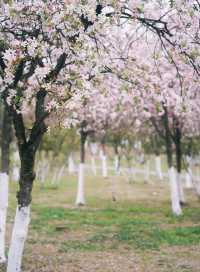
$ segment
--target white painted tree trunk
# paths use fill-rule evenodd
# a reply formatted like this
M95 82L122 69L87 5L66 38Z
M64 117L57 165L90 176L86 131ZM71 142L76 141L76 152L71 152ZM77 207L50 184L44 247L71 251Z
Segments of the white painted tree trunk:
M59 184L60 184L62 178L64 173L64 169L65 169L63 165L59 170L58 173L57 177L56 180L57 178L56 183Z
M57 171L57 169L54 169L52 178L51 179L51 185L55 185L56 181Z
M30 205L29 207L25 207L21 208L17 207L16 212L12 235L11 242L8 255L8 261L7 272L20 272L21 270L21 265L24 247L25 242L27 238L28 232L28 228L30 221Z
M68 171L71 175L72 174L76 172L76 167L72 156L70 155L68 159Z
M172 212L176 215L178 216L182 214L182 212L180 204L179 193L178 189L176 176L176 172L174 168L175 167L171 167L170 169L169 167L169 177L171 192L171 198Z
M97 143L93 142L94 143L90 143L90 148L92 155L95 155L93 156L97 155L98 149Z
M95 157L93 154L91 157L91 165L92 171L95 176L97 175L96 162Z
M185 175L185 187L189 189L193 188L192 178L192 174L191 169L187 169L187 171Z
M115 173L116 175L120 175L120 162L119 155L118 157L116 154L114 163Z
M182 180L181 175L182 174L177 172L177 183L179 195L180 202L183 204L186 203L185 195L184 192Z
M5 173L0 173L0 263L4 263L6 261L5 252L5 242L6 224L7 213L8 203L8 194L9 182L9 178L7 174Z
M150 164L149 160L147 160L145 166L145 178L144 176L145 183L149 183L150 181Z
M76 199L76 205L81 206L81 205L85 205L85 193L84 182L85 166L83 163L80 163L79 167L78 180L77 196Z
M197 185L196 190L198 198L200 199L200 182L198 182Z
M157 177L160 178L158 179L162 181L163 179L163 175L161 165L161 159L160 155L156 155L155 160L155 165Z
M51 184L57 186L60 184L62 176L63 176L64 168L64 166L60 167L62 168L56 168L54 172L53 177L51 181Z
M194 183L194 186L197 196L199 199L200 201L200 170L198 167L197 171L197 175Z
M18 182L19 181L19 177L20 171L19 167L15 166L13 169L12 177L14 182Z
M102 159L102 158L104 155L103 151L104 150L100 149L99 154L100 159Z
M103 178L107 178L108 176L107 162L107 158L105 154L103 154L102 157L102 172Z
M17 151L16 150L13 154L13 158L15 162L16 163L20 163L20 161L19 152Z
M88 150L89 144L88 145L88 140L86 140L85 143L85 150Z
M47 178L47 177L49 170L50 167L48 162L44 162L46 163L43 163L41 168L39 172L40 173L39 176L39 180L41 184L42 187L44 185Z
M193 184L192 179L193 179L192 175L193 177L192 172L192 158L191 156L187 156L186 159L188 166L187 171L186 169L185 180L185 187L189 189L193 188Z
M133 168L129 165L128 164L127 172L128 182L131 183L134 181L135 176L135 172L134 168Z

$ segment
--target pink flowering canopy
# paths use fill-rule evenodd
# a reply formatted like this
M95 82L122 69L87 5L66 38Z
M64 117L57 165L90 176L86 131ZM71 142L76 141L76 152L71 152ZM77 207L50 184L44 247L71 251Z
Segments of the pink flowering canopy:
M114 125L116 131L121 127L129 127L136 119L138 124L151 117L159 118L163 113L163 105L167 106L169 111L174 113L169 116L177 116L183 123L188 113L191 117L191 112L198 112L198 107L193 98L192 92L198 93L199 77L198 78L199 60L199 27L198 22L199 8L198 1L142 1L102 1L98 3L94 1L31 1L14 1L10 4L4 4L1 9L0 24L1 53L0 58L0 92L11 109L17 114L26 114L36 107L35 120L36 124L44 120L51 111L57 111L63 119L66 126L73 120L82 122L85 118L91 130L93 125L97 131L103 130L107 127Z
M105 20L103 15L99 18L97 23L96 16L97 16L95 4L90 1L90 5L80 5L69 4L69 1L49 1L46 3L43 1L12 1L12 4L4 4L1 9L0 24L1 56L0 90L9 105L18 112L26 112L31 102L34 105L38 92L44 91L48 97L46 105L48 111L59 108L60 104L67 99L72 94L69 92L76 88L82 89L95 62L95 45L94 41L95 32L98 28L103 26Z

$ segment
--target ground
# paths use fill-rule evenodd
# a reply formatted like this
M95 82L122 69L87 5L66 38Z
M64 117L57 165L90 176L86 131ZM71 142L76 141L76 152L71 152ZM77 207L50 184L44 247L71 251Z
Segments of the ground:
M86 194L87 206L78 208L74 204L76 192L76 176L69 176L66 172L66 178L57 186L47 183L42 189L38 181L35 185L32 208L32 218L28 239L26 243L22 272L196 272L200 271L200 204L193 190L186 191L188 204L184 209L184 215L178 218L171 215L169 196L168 181L151 180L150 184L145 184L141 179L130 183L127 178L112 176L107 179L86 175ZM7 243L10 239L11 229L14 217L16 185L12 183L8 220ZM117 201L112 201L114 191ZM1 272L5 271L4 268L0 268Z

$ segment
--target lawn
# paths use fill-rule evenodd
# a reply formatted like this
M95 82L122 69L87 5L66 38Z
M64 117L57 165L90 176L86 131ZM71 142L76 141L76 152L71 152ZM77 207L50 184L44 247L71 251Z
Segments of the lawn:
M32 218L28 240L26 244L23 262L23 272L133 272L200 272L200 219L199 204L194 192L186 191L188 204L184 209L184 215L178 218L171 215L168 184L166 181L162 183L153 179L150 184L145 184L141 181L129 183L124 177L112 177L105 179L88 175L86 179L86 195L87 203L85 207L77 208L74 204L76 192L76 177L66 175L57 188L47 182L43 189L38 182L35 184L32 208ZM16 185L12 184L10 196L10 205L8 219L7 241L9 241L14 216ZM115 192L117 201L112 201L113 189ZM0 272L5 270L1 267Z

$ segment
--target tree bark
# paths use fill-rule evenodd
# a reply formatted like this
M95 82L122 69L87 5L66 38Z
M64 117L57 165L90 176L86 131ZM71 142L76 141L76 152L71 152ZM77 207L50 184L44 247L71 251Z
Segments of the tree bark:
M15 219L12 233L11 242L8 255L8 263L7 272L21 272L21 267L22 257L24 248L24 244L26 240L28 232L28 228L30 220L30 208L32 197L31 197L34 179L35 179L35 174L34 170L35 162L35 156L44 133L46 132L46 126L44 122L45 110L44 104L45 100L46 93L43 89L37 93L36 107L35 110L35 122L29 134L26 131L22 114L17 112L14 108L10 107L10 111L13 118L13 122L17 139L21 165L20 169L19 190L17 194L18 206L17 206Z
M21 270L22 255L23 255L24 246L28 233L28 229L30 221L30 206L24 207L17 206L16 213L14 224L11 241L11 243L8 256L8 263L7 272L20 272Z
M163 176L161 164L161 158L160 154L157 154L155 158L156 173L159 180L162 181L163 181Z
M68 158L68 173L70 174L74 174L76 172L76 168L72 153L71 153Z
M149 182L150 184L150 163L149 159L146 159L145 168L145 173L144 182L148 184Z
M182 153L181 140L181 136L182 138L180 127L179 129L178 124L177 122L176 127L175 140L176 154L177 178L177 183L179 195L180 203L182 205L184 205L186 202L183 187L182 179L181 179L182 161Z
M5 243L6 225L7 212L8 204L8 196L9 178L7 174L5 173L0 173L0 263L2 263L6 262L5 249Z
M104 136L101 142L102 154L101 160L102 158L102 172L103 178L107 178L108 176L107 160L106 152L105 147L105 138Z
M8 111L6 107L4 105L3 116L2 128L1 143L1 172L4 173L9 174L10 158L10 146L12 139L12 118Z
M177 182L176 170L173 164L173 155L171 135L169 126L168 113L167 108L165 107L163 107L165 112L162 118L163 124L163 126L165 130L165 135L164 135L166 150L168 164L169 172L169 177L171 193L171 202L172 212L176 215L178 216L182 214L182 209L181 209L179 193Z
M85 180L84 181L85 171L85 144L87 137L87 132L84 132L83 129L81 129L80 134L80 139L81 137L80 144L80 162L78 176L78 184L76 200L76 205L80 206L84 206L85 204L85 190L84 186Z
M187 167L186 172L186 188L190 189L194 187L193 182L192 164L192 150L193 142L191 137L189 140L187 151L186 160Z
M10 156L10 146L12 139L12 119L6 107L4 106L3 110L2 127L1 132L2 130L1 139L1 161L0 182L0 263L4 263L6 261L5 252L5 245L6 225L7 213L8 203L9 181Z
M94 175L95 177L97 175L97 171L96 164L95 155L92 154L91 157L91 168Z
M115 155L115 164L114 162L115 169L115 173L116 175L120 175L120 167L121 159L120 154L118 148L118 143L115 143L114 147Z

